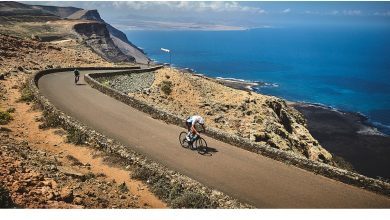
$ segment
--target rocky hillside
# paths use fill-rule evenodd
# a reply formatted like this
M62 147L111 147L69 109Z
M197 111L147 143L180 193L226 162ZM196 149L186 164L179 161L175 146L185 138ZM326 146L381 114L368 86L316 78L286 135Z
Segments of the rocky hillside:
M20 3L14 2L0 2L0 23L7 22L15 22L28 21L32 22L41 21L41 22L46 21L57 20L58 18L59 17L47 11L38 8L34 8L28 5Z
M323 148L313 136L309 133L304 117L297 111L293 108L288 106L284 100L273 97L250 92L233 89L220 84L216 80L181 72L177 70L168 68L157 70L154 74L135 74L131 77L120 76L102 79L105 84L136 98L146 102L156 107L167 111L184 118L196 114L202 115L206 121L206 125L234 135L236 135L267 146L295 153L306 157L312 160L333 164L332 155ZM153 81L153 83L146 83L135 85L128 80L137 81L136 77L139 77L141 81L148 82Z
M85 146L77 146L69 141L67 133L63 130L50 128L45 124L43 115L32 102L31 92L23 86L25 81L38 70L76 66L113 66L113 64L106 61L100 57L89 48L75 40L70 39L57 41L45 42L30 39L31 32L20 29L18 24L13 26L7 26L11 30L1 27L0 31L11 31L21 37L7 35L0 33L0 208L128 208L165 208L165 204L150 192L146 185L139 181L130 178L129 169L125 163L102 152ZM57 24L66 29L66 25L73 26L73 23L69 23L60 20ZM43 23L37 21L36 26ZM31 23L26 24L31 28Z
M0 2L0 21L2 24L0 27L0 33L2 28L8 31L15 30L15 32L8 32L4 34L11 34L25 32L30 33L39 39L47 41L72 38L80 40L86 45L93 49L95 52L108 61L115 62L125 62L129 61L143 63L147 63L149 60L145 54L128 40L125 34L119 30L108 24L101 18L97 10L84 10L80 8L70 7L43 6L37 5L30 5L14 2ZM60 28L56 28L57 23L61 23ZM72 25L70 29L63 27Z

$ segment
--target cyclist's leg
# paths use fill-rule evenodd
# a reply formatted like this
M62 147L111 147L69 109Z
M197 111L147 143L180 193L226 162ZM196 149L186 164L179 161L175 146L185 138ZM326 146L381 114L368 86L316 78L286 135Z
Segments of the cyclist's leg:
M191 137L190 139L191 133L191 123L186 121L187 130L188 132L186 137L187 141L190 141Z

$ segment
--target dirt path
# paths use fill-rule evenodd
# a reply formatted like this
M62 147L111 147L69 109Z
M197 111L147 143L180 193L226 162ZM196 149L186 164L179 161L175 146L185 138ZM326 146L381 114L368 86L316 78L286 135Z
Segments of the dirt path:
M176 137L183 129L154 119L148 115L138 111L85 85L76 87L72 82L72 74L68 72L47 75L39 80L39 87L42 93L57 107L82 122L106 135L116 139L152 159L170 168L188 176L210 187L215 188L242 201L260 208L274 208L278 207L291 208L297 207L316 208L334 208L390 207L390 199L386 197L314 174L238 148L222 142L206 137L209 146L215 148L216 152L212 156L206 157L180 147Z

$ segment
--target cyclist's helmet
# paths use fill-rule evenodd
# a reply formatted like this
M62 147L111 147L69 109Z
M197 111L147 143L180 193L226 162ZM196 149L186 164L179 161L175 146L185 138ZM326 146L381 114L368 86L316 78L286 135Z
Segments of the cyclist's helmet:
M201 117L199 121L200 124L204 125L205 122L203 118Z

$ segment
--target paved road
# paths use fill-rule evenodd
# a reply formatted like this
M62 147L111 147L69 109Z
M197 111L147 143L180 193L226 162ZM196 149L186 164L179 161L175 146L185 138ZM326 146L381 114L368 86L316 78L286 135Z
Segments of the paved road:
M183 129L177 126L167 124L151 117L93 89L83 81L83 77L80 77L82 85L74 85L72 72L62 72L44 76L39 81L39 89L56 107L89 126L106 135L118 140L131 148L168 167L192 178L210 187L215 188L242 201L253 205L259 208L338 208L383 207L390 208L390 198L332 180L309 172L238 148L205 136L210 147L215 148L217 152L210 156L203 156L193 151L180 147L178 140L178 135ZM83 75L89 71L82 71Z

